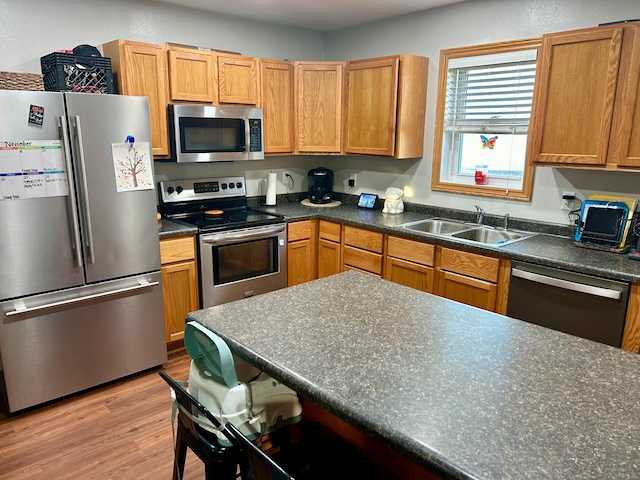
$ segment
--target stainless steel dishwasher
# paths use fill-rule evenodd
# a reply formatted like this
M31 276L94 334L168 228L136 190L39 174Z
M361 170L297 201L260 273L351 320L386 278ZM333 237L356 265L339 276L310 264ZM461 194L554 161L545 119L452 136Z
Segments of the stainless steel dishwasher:
M507 316L617 347L621 347L629 290L629 284L537 265L518 262L512 262L512 266L507 309Z

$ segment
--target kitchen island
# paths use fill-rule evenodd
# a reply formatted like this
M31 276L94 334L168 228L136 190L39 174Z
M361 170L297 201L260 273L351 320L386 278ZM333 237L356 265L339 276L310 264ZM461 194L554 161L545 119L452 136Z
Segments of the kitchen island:
M296 286L190 313L186 320L199 322L221 336L235 354L290 386L304 397L396 451L427 470L447 479L638 479L640 472L640 356L632 353L492 313L351 271Z

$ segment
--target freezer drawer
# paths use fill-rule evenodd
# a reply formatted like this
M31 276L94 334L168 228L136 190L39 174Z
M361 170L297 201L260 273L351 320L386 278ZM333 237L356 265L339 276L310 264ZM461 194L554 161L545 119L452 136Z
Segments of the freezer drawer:
M5 399L11 412L18 411L163 364L167 360L160 272L150 274L1 303L2 321L0 325L0 351Z

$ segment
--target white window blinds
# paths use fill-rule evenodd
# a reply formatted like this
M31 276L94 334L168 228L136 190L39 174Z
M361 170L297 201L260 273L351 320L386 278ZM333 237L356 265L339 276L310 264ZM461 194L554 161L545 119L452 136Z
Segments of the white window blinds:
M528 56L534 58L523 58L512 61L496 63L487 63L487 58L473 66L473 58L478 59L483 57L468 57L456 62L454 58L449 64L445 118L445 130L449 132L468 133L501 133L506 134L527 133L531 110L536 63L535 52L528 51Z

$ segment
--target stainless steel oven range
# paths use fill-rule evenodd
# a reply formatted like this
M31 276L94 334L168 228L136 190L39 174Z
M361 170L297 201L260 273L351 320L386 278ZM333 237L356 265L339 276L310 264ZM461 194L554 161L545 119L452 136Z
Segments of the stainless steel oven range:
M200 299L203 308L241 299L286 287L287 279L286 223L284 217L255 210L247 206L245 177L221 177L203 179L168 181L160 182L161 213L169 219L198 227Z

